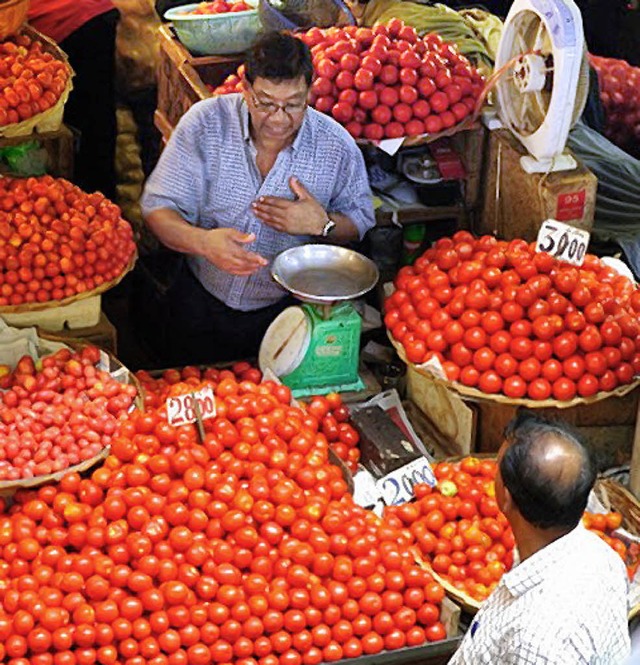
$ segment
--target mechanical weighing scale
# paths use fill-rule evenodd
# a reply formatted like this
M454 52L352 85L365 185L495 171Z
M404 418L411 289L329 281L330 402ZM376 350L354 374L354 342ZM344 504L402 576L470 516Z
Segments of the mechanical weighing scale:
M284 384L291 388L294 398L337 391L355 391L363 389L364 385L358 373L361 326L361 318L350 301L363 295L375 286L379 276L377 267L371 260L352 250L342 247L324 244L310 244L289 249L278 255L272 265L271 272L274 280L305 304L287 308L276 318L265 333L259 352L259 364L262 372L268 368L276 374Z

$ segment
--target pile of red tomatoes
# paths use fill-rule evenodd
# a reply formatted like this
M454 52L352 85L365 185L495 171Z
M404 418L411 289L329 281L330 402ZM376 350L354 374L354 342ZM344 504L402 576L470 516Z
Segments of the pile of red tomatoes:
M205 368L190 366L179 369L169 369L164 371L161 376L155 377L143 370L135 373L143 388L145 408L158 408L177 390L182 390L203 384L214 385L223 379L231 379L259 383L262 378L261 370L242 360L224 368L209 367ZM349 410L338 393L331 393L326 396L313 396L305 407L309 417L316 418L317 426L326 438L332 450L347 466L353 474L357 471L360 456L359 443L359 434L349 422L350 415ZM274 384L273 389L283 404L291 400L291 393L288 387ZM251 394L236 397L239 404L238 408L248 409L246 403L252 400Z
M87 194L68 181L47 176L22 179L4 177L0 179L0 307L62 300L97 288L121 275L135 252L135 244L131 227L121 216L119 208L100 193Z
M311 49L315 75L311 91L311 104L318 110L332 116L356 138L362 137L371 140L438 133L457 125L470 115L483 88L483 79L467 58L459 53L454 45L446 43L436 33L420 38L413 27L406 25L399 19L392 19L388 23L369 28L348 27L314 28L298 35ZM231 75L213 94L222 94L240 90L241 73Z
M410 534L354 504L339 469L328 463L328 442L318 428L318 420L290 403L273 383L256 384L227 377L215 384L217 418L204 421L206 433L201 445L194 425L169 426L164 408L135 413L121 425L106 463L88 478L69 473L59 484L16 494L14 505L0 516L0 660L16 665L205 665L234 662L238 665L312 665L444 639L446 633L439 616L443 590L429 573L416 564L409 550ZM250 395L248 414L237 411L234 397Z
M72 72L69 65L43 50L41 43L32 39L26 35L16 35L0 43L0 126L16 123L23 121L46 111L55 105L65 89Z
M125 419L136 395L136 387L120 382L98 367L100 352L96 347L88 346L77 352L61 350L40 360L37 370L32 358L26 355L18 363L15 369L0 379L0 481L11 481L54 473L94 457L110 444L120 421Z
M449 380L490 395L501 394L511 398L570 400L577 397L588 397L631 383L640 370L640 293L630 281L589 253L580 268L559 261L522 240L502 241L490 236L476 238L463 230L450 238L440 239L411 266L401 268L395 280L396 291L385 301L385 323L394 340L402 346L408 362L419 364L436 357Z
M419 556L429 563L435 572L454 587L478 601L484 600L496 586L504 573L512 567L515 541L512 530L496 502L494 481L497 469L495 460L468 457L456 462L442 462L434 465L434 473L439 482L435 490L427 485L415 486L416 502L387 508L387 518L392 524L410 529L418 549Z

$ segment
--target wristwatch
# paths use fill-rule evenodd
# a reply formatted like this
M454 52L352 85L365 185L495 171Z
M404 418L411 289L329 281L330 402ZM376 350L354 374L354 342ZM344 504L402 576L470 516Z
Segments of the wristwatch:
M336 223L327 215L325 223L321 232L320 237L327 238L330 234L336 227Z

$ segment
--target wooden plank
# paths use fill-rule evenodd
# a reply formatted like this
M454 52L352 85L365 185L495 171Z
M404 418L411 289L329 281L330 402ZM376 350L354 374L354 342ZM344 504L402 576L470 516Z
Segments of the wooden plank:
M420 409L426 417L453 447L452 454L465 455L475 449L476 416L474 410L459 396L445 386L432 380L415 370L412 366L407 366L407 395Z
M634 431L630 470L630 482L629 486L630 490L635 497L640 499L640 403L636 412L636 425Z
M209 86L217 86L230 74L234 72L242 61L242 56L216 56L194 57L177 39L170 25L165 24L159 28L158 37L160 45L158 69L158 95L157 108L162 114L168 125L163 132L164 138L168 136L182 115L195 103L211 96Z

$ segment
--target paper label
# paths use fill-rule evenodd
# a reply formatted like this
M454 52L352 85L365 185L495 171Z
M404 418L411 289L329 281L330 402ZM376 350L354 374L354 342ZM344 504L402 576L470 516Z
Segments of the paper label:
M198 418L197 407L199 407L201 421L216 416L216 405L214 395L211 386L207 386L197 392L171 397L166 400L167 415L169 424L176 426L195 422Z
M555 216L556 220L565 222L573 220L582 219L584 215L586 196L586 190L583 189L577 192L560 194L557 199L556 215Z
M433 487L437 483L432 468L428 460L424 457L420 457L403 466L391 472L377 481L376 485L381 494L382 498L386 505L398 505L409 501L414 498L414 485L422 483L426 483Z
M536 251L549 253L559 260L577 266L582 266L588 247L591 233L551 219L543 223L538 234L536 245Z

